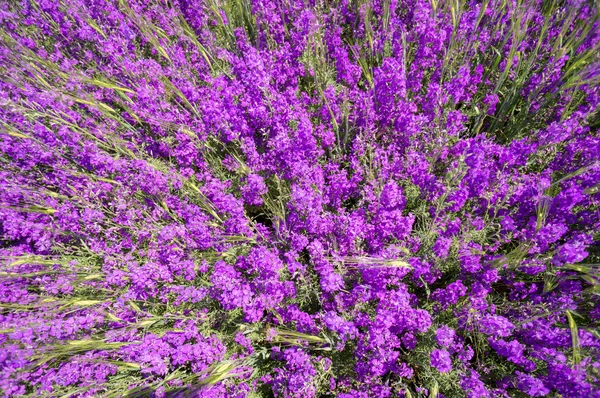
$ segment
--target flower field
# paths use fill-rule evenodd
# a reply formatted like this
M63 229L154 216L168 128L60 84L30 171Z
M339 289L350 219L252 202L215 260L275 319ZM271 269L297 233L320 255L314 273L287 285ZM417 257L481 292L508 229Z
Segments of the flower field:
M38 397L373 398L600 397L600 2L587 0L0 0L0 395Z

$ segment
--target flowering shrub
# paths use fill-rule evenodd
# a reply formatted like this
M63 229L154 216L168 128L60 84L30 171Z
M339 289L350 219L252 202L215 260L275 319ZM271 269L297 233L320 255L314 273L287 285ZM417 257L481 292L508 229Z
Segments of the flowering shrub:
M255 0L25 0L4 2L0 12L0 390L5 396L391 397L600 397L600 235L600 9L596 1L338 0L332 2Z

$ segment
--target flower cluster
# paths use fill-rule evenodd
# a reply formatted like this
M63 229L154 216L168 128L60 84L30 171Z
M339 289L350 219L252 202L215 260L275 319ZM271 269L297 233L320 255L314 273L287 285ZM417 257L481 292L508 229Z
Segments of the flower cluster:
M25 0L0 6L0 394L7 396L49 396L346 397L489 397L530 396L600 397L600 41L600 9L596 1L412 0L197 0Z

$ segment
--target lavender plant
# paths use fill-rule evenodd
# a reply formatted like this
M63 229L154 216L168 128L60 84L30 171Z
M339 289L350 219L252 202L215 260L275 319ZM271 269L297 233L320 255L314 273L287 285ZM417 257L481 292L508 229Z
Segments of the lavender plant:
M0 392L7 396L74 397L380 397L600 397L600 5L594 0L333 0L197 0L3 0L0 11Z

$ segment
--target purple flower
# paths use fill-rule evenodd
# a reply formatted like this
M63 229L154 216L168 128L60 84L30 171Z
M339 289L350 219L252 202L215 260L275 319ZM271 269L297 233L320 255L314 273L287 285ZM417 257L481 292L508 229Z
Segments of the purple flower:
M518 388L530 396L534 397L543 396L547 395L550 391L544 384L542 381L530 375L525 374L519 371L516 372L517 378Z
M247 177L247 185L242 187L242 194L245 201L249 204L255 206L261 206L263 203L262 195L266 194L268 190L266 186L262 177L256 174L249 174Z
M455 330L450 328L446 326L442 326L437 329L436 334L436 340L438 344L444 347L449 347L454 341L454 339L456 335Z
M498 337L507 337L511 335L514 328L514 325L506 318L502 316L494 315L485 315L479 322L479 329L482 333L493 336Z
M439 372L446 373L452 371L452 363L449 352L444 349L435 349L430 353L431 366L436 368Z
M490 393L481 379L479 373L473 370L469 370L467 374L463 376L460 384L462 388L466 391L468 398L487 398L491 397Z
M445 259L448 255L449 249L453 241L449 238L443 237L439 237L436 241L432 249L435 255L441 259Z

